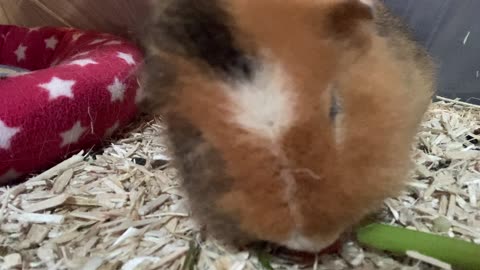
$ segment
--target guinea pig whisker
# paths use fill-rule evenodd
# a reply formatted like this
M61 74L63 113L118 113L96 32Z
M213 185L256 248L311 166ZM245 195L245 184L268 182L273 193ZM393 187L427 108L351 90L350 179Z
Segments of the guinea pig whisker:
M294 169L293 173L299 173L306 174L314 179L318 180L322 179L322 177L314 172L310 169L306 168L301 168L297 169Z

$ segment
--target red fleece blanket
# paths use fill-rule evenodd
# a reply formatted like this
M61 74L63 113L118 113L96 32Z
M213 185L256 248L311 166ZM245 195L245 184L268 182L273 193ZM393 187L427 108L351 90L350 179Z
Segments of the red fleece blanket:
M117 37L106 34L62 28L35 28L31 29L12 26L0 26L0 184L49 167L79 150L89 148L112 135L115 130L131 121L135 116L137 111L136 104L141 96L141 91L136 76L142 60L142 55L136 47L128 42Z

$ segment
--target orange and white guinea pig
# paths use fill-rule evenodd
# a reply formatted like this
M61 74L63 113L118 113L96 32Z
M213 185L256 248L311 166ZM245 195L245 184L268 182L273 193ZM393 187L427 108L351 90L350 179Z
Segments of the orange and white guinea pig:
M242 245L257 241L268 242L299 251L318 252L336 241L341 235L382 204L383 200L400 192L406 182L411 163L410 152L418 126L431 100L434 86L434 67L425 50L415 43L399 20L391 16L382 3L372 0L152 0L152 15L144 26L143 45L146 52L145 109L149 112L163 115L168 126L171 145L193 213L209 234L228 243Z

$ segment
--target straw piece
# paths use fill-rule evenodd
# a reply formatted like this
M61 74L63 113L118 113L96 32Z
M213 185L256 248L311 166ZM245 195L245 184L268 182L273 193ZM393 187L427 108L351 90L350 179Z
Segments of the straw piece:
M10 215L10 217L21 222L30 223L35 223L56 224L60 224L64 222L64 217L63 215L43 214L27 213L23 213L19 214L14 213Z
M23 209L27 212L31 212L31 213L45 210L58 207L65 203L67 200L69 196L66 194L62 194L40 202L36 202L36 203L25 208Z
M144 216L150 213L158 208L166 202L170 197L167 195L161 195L161 196L154 200L149 202L143 206L138 210L139 215Z
M22 259L21 255L17 253L13 253L13 254L6 255L3 259L3 265L2 269L14 269L22 266Z
M72 179L74 171L72 170L74 169L69 169L65 171L56 179L56 180L53 186L52 191L56 194L63 192L66 187L71 179Z
M27 237L26 237L29 242L34 244L38 244L45 240L50 230L48 227L42 225L34 224L33 224L28 232Z
M409 257L425 262L438 267L445 270L452 270L452 266L450 264L446 263L434 258L427 256L421 254L415 251L407 251L406 253Z
M72 167L76 164L80 163L84 158L85 158L83 150L81 152L75 155L46 171L32 178L27 181L27 185L30 182L35 182L40 180L51 179L53 176L58 175L64 171Z

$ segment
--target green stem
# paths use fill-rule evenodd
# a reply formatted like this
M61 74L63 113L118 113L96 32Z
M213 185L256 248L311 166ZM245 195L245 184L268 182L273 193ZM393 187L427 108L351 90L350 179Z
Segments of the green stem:
M360 243L369 247L404 255L408 251L415 251L424 255L431 257L449 264L455 269L470 270L480 270L480 246L472 243L460 240L422 232L381 224L372 224L357 230L357 238Z

